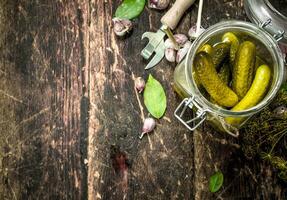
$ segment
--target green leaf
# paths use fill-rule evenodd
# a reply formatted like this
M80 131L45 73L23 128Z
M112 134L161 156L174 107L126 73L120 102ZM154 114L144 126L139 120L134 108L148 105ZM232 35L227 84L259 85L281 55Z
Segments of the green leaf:
M210 191L214 193L215 192L217 192L221 187L223 183L223 176L222 172L216 172L215 174L210 177L209 183L209 187Z
M143 10L145 6L146 0L124 0L121 4L117 9L115 15L115 17L123 19L133 19L139 16L140 14Z
M155 79L154 79L152 75L150 74L148 78L148 80L145 87L143 97L144 95L144 103L148 110L152 116L158 119L162 117L164 115L166 108L166 96L163 88L161 84Z

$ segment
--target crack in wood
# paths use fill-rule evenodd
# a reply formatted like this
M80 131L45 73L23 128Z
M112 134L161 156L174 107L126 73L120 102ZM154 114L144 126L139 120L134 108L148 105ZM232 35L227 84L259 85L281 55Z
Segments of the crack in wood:
M23 101L18 98L14 97L14 96L9 94L6 92L2 90L0 90L0 93L9 98L19 103L23 103Z
M133 88L134 88L134 93L135 93L139 108L140 108L140 114L141 112L140 116L142 120L143 123L145 119L143 106L142 106L138 91L137 90L135 86L135 84ZM132 74L132 79L135 83L136 78L133 72Z

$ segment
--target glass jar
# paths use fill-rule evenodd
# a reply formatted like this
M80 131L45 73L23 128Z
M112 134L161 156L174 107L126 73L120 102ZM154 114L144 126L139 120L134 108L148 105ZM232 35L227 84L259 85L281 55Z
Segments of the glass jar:
M247 120L256 113L261 111L265 107L274 99L283 81L284 73L284 62L282 53L277 42L284 37L284 32L278 32L278 34L272 35L267 32L264 28L270 24L270 19L262 23L261 27L248 22L238 21L226 21L215 24L202 33L193 43L186 57L176 68L174 74L174 90L181 95L184 99L177 108L174 113L177 119L179 119L188 129L192 131L198 127L202 122L207 121L217 129L236 137L239 135L239 128L242 127ZM253 107L242 111L233 111L225 109L207 100L197 86L193 78L194 72L192 64L197 50L204 44L227 32L233 32L240 35L244 35L256 43L256 46L265 49L267 53L265 57L272 71L272 79L269 90L262 101ZM238 119L239 123L235 124L230 124L226 122L226 118L231 118ZM194 116L185 115L187 108L193 109Z
M286 46L287 44L287 10L287 4L286 0L244 0L244 7L247 15L251 21L255 24L260 25L265 23L265 24L269 22L270 24L269 25L264 27L265 30L272 35L276 37L280 36L281 34L282 38L280 38L280 44L281 44Z

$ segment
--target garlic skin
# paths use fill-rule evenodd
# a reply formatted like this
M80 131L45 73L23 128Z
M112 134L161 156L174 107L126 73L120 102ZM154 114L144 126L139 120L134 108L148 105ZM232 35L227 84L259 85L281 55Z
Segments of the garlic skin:
M140 93L144 90L145 86L145 80L141 77L137 77L135 80L135 86L138 92Z
M142 139L143 136L147 133L149 133L153 131L156 125L156 123L154 119L152 118L147 118L144 120L143 129L142 127L142 132L139 138Z
M181 62L182 60L185 56L190 48L192 43L189 41L188 41L184 44L183 48L179 49L177 53L176 60L177 63Z
M127 34L132 28L132 23L131 21L127 19L113 18L112 20L113 22L114 32L117 36L121 36L121 37Z
M167 61L171 62L175 62L176 58L176 53L175 49L171 48L166 48L165 51L165 57Z
M148 3L148 7L153 9L162 10L167 8L170 2L170 0L149 0Z

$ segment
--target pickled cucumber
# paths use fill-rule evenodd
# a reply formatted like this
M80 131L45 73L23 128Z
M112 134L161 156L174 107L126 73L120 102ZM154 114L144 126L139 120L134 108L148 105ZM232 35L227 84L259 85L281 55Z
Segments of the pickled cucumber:
M213 47L212 46L208 44L204 44L203 46L199 48L198 52L203 51L209 54L212 54L213 52Z
M250 41L246 41L242 43L241 43L237 52L234 65L233 68L233 74L232 72L233 77L232 86L233 91L238 95L239 99L242 99L250 88L253 79L254 67L255 63L256 49L255 45L251 42Z
M236 35L230 32L225 33L222 37L222 41L225 42L230 43L231 47L230 45L230 56L229 54L230 62L232 63L234 62L236 55L238 49L240 44L239 40Z
M218 75L221 80L227 85L229 84L231 73L230 67L228 63L229 62L225 62L222 67L221 67L219 72ZM215 104L219 104L212 98L210 98L210 102Z
M230 110L235 111L240 111L245 110L252 107L256 105L262 100L268 89L271 78L271 72L270 68L266 65L264 64L259 67L256 71L255 77L253 82L250 88L242 100ZM245 118L232 118L230 117L225 120L230 124L239 124Z
M220 66L220 65L225 58L229 55L230 48L230 44L222 42L221 42L219 43L218 43L213 46L213 50L211 54L213 62L217 70Z
M192 78L193 76L194 81L198 88L202 88L200 87L202 86L199 78L196 72L194 72Z
M233 111L237 111L244 110L256 105L264 96L268 88L271 77L271 72L270 68L266 65L265 64L258 67L253 83L247 93L244 97L236 106L231 109Z
M200 81L203 86L214 100L221 106L230 107L234 106L238 101L238 97L220 78L214 66L214 64L211 56L205 52L199 52L195 57L194 63L194 67L197 75L199 77Z
M213 47L212 46L208 44L205 44L199 48L198 52L205 52L209 54L212 54L213 50ZM195 82L200 89L201 85L201 84L199 79L196 73L194 73L193 77Z

